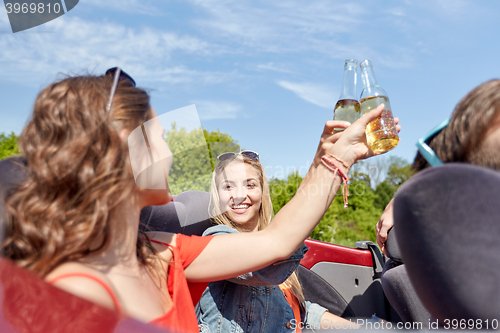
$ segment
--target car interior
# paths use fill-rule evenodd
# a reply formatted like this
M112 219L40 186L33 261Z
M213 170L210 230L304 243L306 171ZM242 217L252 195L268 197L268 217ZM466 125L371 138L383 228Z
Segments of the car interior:
M305 242L309 249L302 261L298 274L306 299L326 307L331 313L347 318L369 318L373 315L391 322L419 321L425 323L438 318L442 328L446 320L462 318L488 320L492 325L500 309L499 285L500 269L498 262L500 225L498 219L500 208L497 197L500 186L500 174L490 169L464 164L451 164L427 169L417 174L404 184L395 197L394 211L395 227L390 231L387 246L389 258L384 257L374 243L364 241L356 242L356 249L309 239ZM157 332L156 328L130 319L120 320L115 313L69 294L46 283L40 278L2 258L0 262L0 331L5 332L17 332L26 327L35 332L64 331L69 327L77 327L71 331L89 331L95 325L119 332ZM145 207L141 213L142 229L175 232L191 235L201 235L211 224L208 216L209 194L205 192L190 191L179 194L168 205ZM0 161L0 223L4 224L3 198L23 180L24 158L16 157Z

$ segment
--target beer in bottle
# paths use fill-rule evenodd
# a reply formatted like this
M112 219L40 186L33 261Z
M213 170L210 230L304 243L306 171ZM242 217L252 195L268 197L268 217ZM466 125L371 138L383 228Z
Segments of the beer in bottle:
M357 61L352 59L345 61L343 81L341 93L338 101L334 109L334 120L338 120L347 121L351 123L355 122L356 120L360 118L360 105L357 99L356 93L357 67ZM335 128L335 130L343 130L343 128Z
M383 88L379 86L376 80L370 60L365 60L360 65L363 88L360 99L361 112L363 116L383 103L385 105L384 110L380 116L368 124L366 130L367 143L369 148L376 154L382 154L395 148L399 144L399 139L390 103L387 94Z

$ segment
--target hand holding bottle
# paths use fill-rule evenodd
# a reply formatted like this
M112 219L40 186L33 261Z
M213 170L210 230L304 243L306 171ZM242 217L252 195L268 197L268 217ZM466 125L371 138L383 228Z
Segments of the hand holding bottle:
M384 105L380 105L349 126L349 122L328 121L325 126L314 162L313 166L318 166L321 162L321 158L329 153L333 154L343 160L350 166L360 159L364 159L376 154L368 148L365 131L368 124L379 117L384 109ZM337 132L333 129L338 126L346 129L342 132ZM397 130L400 130L399 125Z

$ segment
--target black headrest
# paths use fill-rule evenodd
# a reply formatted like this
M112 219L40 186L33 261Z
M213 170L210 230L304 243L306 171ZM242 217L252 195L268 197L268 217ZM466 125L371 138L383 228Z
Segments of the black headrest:
M397 192L394 204L394 215L396 236L402 256L412 283L425 306L434 317L442 321L446 319L498 319L500 309L500 172L468 164L446 164L441 166L424 170L413 177Z
M162 206L153 206L145 207L141 212L140 218L141 224L141 230L148 231L152 230L179 233L190 235L196 235L201 236L206 229L211 226L208 210L210 197L209 193L198 191L186 191L176 196L174 201Z
M17 156L15 157L11 157L0 161L0 225L2 225L4 221L5 216L4 207L4 201L7 194L23 182L26 177L26 173L25 169L26 165L26 161L25 157L21 156Z

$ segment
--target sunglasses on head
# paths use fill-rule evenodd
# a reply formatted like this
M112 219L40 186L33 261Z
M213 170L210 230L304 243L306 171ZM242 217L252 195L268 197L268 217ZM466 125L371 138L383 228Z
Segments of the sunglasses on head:
M113 84L110 93L109 101L107 107L107 108L108 113L111 109L112 103L117 87L119 81L127 81L131 83L135 88L136 84L136 83L134 79L129 75L118 67L113 67L115 68L111 68L106 71L106 75L110 75L113 76Z
M240 155L246 158L253 160L259 160L259 155L257 152L246 150L240 152L239 153L229 152L224 153L217 156L217 161L220 162L227 160L232 159L237 156Z
M432 167L438 166L444 164L442 162L434 151L426 142L427 141L436 135L446 127L449 123L449 118L443 122L430 131L427 135L418 140L416 145L420 153L431 166Z

